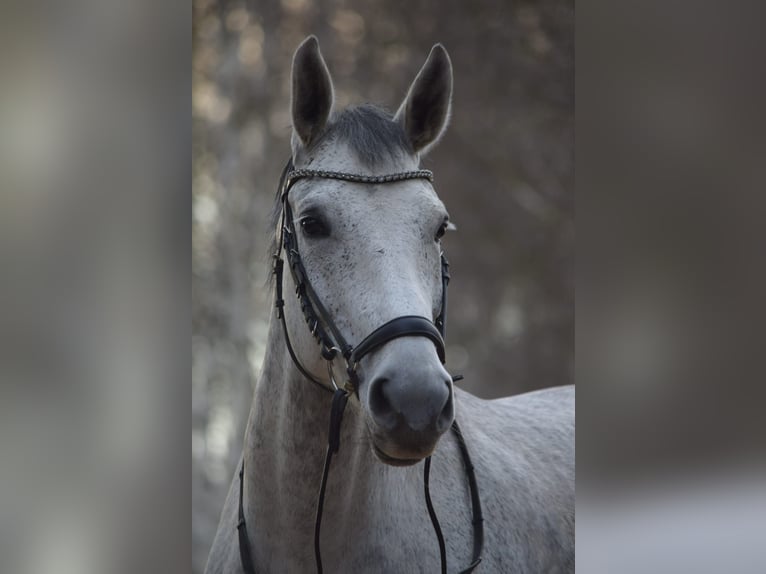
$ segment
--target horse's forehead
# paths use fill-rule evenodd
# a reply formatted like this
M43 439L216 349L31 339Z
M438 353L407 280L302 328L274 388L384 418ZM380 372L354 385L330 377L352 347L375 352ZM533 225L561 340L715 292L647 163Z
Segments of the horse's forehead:
M291 193L298 209L304 205L320 206L332 205L332 211L342 217L361 218L364 214L382 216L386 214L399 215L409 212L421 213L430 210L443 210L443 206L430 182L424 179L414 179L381 184L361 184L329 179L305 179L297 182ZM418 158L406 154L382 161L378 165L370 166L361 161L351 148L343 142L325 142L299 160L296 167L317 170L333 171L376 176L418 170L419 166ZM381 223L386 217L380 217Z
M379 184L359 184L327 179L302 180L300 188L297 183L294 198L296 207L300 209L308 206L327 208L339 216L357 218L367 215L382 222L387 219L386 214L398 216L409 213L416 214L444 209L443 205L430 183L426 180L412 180Z

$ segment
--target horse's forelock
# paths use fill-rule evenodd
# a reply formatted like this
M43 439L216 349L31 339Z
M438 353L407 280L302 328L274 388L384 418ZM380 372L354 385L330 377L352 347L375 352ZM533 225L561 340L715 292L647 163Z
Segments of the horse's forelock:
M346 144L364 165L373 168L387 161L395 160L403 155L412 155L413 151L409 140L402 126L388 111L370 104L364 104L342 110L334 116L315 145L319 146L326 142L337 142Z

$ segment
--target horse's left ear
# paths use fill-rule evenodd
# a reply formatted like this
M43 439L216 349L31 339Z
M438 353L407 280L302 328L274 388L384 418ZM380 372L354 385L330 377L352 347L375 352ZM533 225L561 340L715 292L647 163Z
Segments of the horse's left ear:
M442 44L436 44L432 49L426 62L412 84L405 99L396 114L395 119L402 124L415 152L425 153L427 149L436 143L446 129L450 114L453 79L451 60Z

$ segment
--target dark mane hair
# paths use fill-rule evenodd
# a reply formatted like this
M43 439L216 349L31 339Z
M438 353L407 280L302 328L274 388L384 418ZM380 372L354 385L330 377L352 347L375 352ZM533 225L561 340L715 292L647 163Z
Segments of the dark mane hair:
M384 159L395 159L403 153L413 154L412 146L401 124L395 121L389 112L372 104L363 104L344 109L332 117L328 125L323 132L311 146L309 150L315 149L325 142L339 141L348 144L350 148L367 167L375 167Z

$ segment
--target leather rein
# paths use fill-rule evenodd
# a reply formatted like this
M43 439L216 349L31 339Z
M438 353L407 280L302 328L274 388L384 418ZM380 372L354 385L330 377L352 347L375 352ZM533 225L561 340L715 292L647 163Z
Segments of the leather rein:
M359 381L356 369L362 358L394 339L406 336L423 336L433 341L442 364L446 361L444 338L446 329L447 289L450 277L448 259L441 253L442 291L442 303L439 315L433 322L424 317L410 315L398 317L380 326L354 347L343 336L312 287L298 251L294 221L288 197L292 185L301 179L329 179L368 184L382 184L413 179L425 179L433 183L433 173L427 169L375 176L321 170L295 169L291 158L282 172L278 191L282 207L277 253L273 256L276 287L275 304L278 318L282 324L287 348L293 362L304 377L325 391L333 393L328 443L317 504L314 540L315 558L318 574L322 574L320 535L325 493L332 458L340 447L340 431L343 413L349 397L358 390ZM284 314L283 283L284 260L281 255L284 251L296 288L296 293L307 325L320 347L321 356L327 363L328 374L332 388L322 382L306 369L298 358L291 343ZM462 433L455 419L452 426L462 456L469 485L472 505L472 521L474 537L472 562L460 574L471 573L481 561L483 542L483 518L479 492L474 468ZM237 524L241 564L245 574L255 574L243 506L244 456L239 474L240 481L238 517ZM430 455L424 462L424 494L428 511L439 545L442 574L447 572L445 540L430 498L429 481L431 461ZM347 380L342 388L336 383L332 365L339 355L345 360ZM463 378L459 375L453 377L453 382Z

